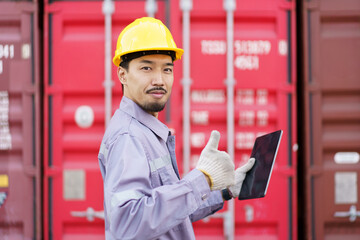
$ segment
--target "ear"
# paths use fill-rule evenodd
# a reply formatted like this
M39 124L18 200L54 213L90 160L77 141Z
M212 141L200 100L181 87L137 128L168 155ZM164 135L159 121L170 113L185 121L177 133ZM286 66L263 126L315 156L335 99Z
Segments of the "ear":
M122 84L126 84L126 70L120 66L119 65L117 72L118 77L120 81Z

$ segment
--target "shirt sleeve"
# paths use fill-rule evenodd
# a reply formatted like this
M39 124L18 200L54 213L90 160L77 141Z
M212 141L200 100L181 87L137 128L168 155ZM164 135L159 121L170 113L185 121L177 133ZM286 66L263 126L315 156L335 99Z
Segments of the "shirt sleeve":
M152 239L160 236L181 223L200 208L206 206L207 199L212 198L212 194L204 176L200 171L194 170L187 175L181 180L173 184L152 188L151 182L150 171L146 152L139 140L127 134L123 134L115 142L108 147L105 165L104 187L105 221L107 221L108 230L115 239Z
M224 204L224 201L221 194L221 191L212 191L210 194L209 198L205 201L203 203L190 217L191 221L194 222L202 219L222 209Z

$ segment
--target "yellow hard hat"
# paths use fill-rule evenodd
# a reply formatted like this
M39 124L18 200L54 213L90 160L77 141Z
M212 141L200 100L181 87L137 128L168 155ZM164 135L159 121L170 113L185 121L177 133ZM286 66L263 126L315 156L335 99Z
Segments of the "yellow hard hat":
M123 29L118 38L117 47L115 51L115 55L113 59L113 63L117 66L119 66L121 61L121 57L127 54L137 52L158 50L173 51L175 52L175 60L180 59L184 51L177 47L169 30L160 20L154 18L148 17L143 17L136 20Z

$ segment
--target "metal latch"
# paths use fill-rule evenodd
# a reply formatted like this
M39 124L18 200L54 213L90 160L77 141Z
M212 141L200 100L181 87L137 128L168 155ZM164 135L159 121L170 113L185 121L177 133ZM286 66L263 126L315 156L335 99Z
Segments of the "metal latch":
M4 204L7 197L7 192L0 192L0 209L3 204Z
M360 216L360 211L358 211L357 212L356 207L357 206L353 205L351 206L350 207L350 208L348 212L335 212L334 217L349 217L350 222L354 222L358 216L359 218Z
M94 221L95 217L96 218L104 219L104 211L95 211L93 208L89 207L88 207L86 211L73 211L71 212L71 216L76 217L86 217L88 221Z

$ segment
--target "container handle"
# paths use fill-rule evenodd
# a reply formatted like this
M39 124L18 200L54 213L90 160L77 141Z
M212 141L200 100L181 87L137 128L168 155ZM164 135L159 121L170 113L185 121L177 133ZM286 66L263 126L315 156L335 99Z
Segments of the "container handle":
M91 207L89 207L85 210L87 211L73 211L71 212L71 216L76 217L86 217L88 221L92 222L93 221L97 218L104 219L104 211L96 211Z
M349 221L352 222L354 222L358 216L359 218L360 216L360 211L358 211L357 212L356 207L357 206L354 205L350 206L350 207L349 211L345 212L339 211L341 212L336 212L334 213L334 217L349 217Z

